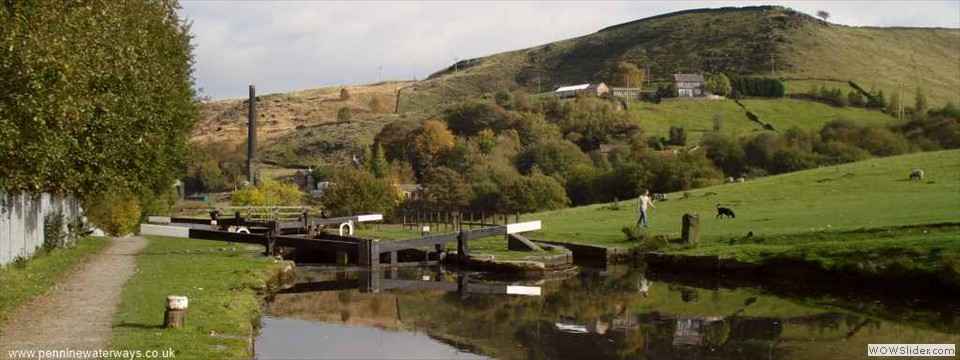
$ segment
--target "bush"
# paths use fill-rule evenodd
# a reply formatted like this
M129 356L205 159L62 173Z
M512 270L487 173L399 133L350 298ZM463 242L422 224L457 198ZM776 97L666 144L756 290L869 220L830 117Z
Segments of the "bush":
M494 98L496 104L506 109L511 109L513 106L513 97L511 93L505 90L500 90L495 93Z
M272 180L264 180L260 185L254 186L247 186L234 192L231 196L231 203L235 206L294 206L301 205L303 201L304 195L295 184L280 182Z
M732 91L732 87L730 79L723 73L713 74L707 76L705 80L705 89L709 92L716 95L725 96L729 95Z
M346 101L350 99L351 97L351 95L347 88L342 88L340 92L340 100L342 101Z
M338 111L336 117L338 122L350 122L352 118L352 110L348 107L341 107Z
M338 169L331 180L331 185L325 190L321 201L326 210L333 216L345 216L363 213L382 213L388 217L392 210L399 202L399 194L397 189L385 179L379 179L366 172L348 168Z
M48 214L44 217L44 239L43 248L46 250L50 250L56 248L61 248L66 245L67 235L64 231L65 226L63 213L60 211L56 211Z
M92 197L85 202L86 215L93 224L107 233L113 236L122 236L134 232L141 218L141 209L140 204L136 196L127 191L115 191Z
M779 79L756 77L734 77L731 81L732 92L740 96L775 97L783 97L786 92L784 83Z

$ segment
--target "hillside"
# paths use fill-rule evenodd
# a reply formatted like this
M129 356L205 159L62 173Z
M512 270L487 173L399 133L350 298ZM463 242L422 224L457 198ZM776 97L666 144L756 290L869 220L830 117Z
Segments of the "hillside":
M339 86L260 96L260 159L287 167L344 162L361 150L384 125L401 118L424 119L437 116L446 105L465 99L490 98L495 91L523 89L530 93L547 92L559 85L603 80L604 70L618 61L629 61L649 70L652 76L647 88L668 79L675 72L726 72L731 74L775 76L787 80L787 93L795 93L821 86L851 90L846 83L850 79L867 89L882 89L888 96L900 92L905 105L912 105L915 88L922 85L933 107L952 101L960 104L960 29L852 27L828 23L782 7L747 7L743 8L699 9L666 14L608 27L590 35L459 62L422 81L402 81L344 87L355 95L348 101L339 100ZM644 104L631 109L648 135L666 136L670 125L692 129L692 141L699 137L697 130L711 128L714 115L723 118L729 131L739 134L757 130L730 101ZM889 124L894 119L879 112L853 108L837 108L806 100L744 100L749 109L780 130L795 126L812 129L838 117L879 125ZM197 142L243 142L245 138L245 99L206 102L191 140ZM354 110L351 122L338 122L335 115L342 106ZM382 103L380 109L371 109L370 101L376 97ZM392 113L399 101L399 114Z
M743 237L749 232L762 236L810 233L957 221L960 217L960 149L882 158L762 178L742 183L721 185L667 195L667 201L657 203L651 214L650 233L678 237L683 213L697 213L701 215L701 237L707 244ZM610 210L610 204L599 204L528 215L524 218L543 220L544 231L533 238L601 244L628 248L634 244L626 241L621 228L636 222L636 202L632 200L621 201L619 210ZM725 204L736 211L736 219L715 219L715 204ZM927 178L922 182L907 181L907 176L913 168L923 168Z
M609 27L592 34L525 49L462 61L434 74L427 83L417 85L424 104L441 93L450 99L492 92L504 88L523 87L532 92L549 90L561 85L602 80L603 69L619 61L628 61L649 69L654 81L667 80L674 72L725 72L730 74L775 76L796 82L796 88L805 88L811 84L836 86L852 80L864 87L880 89L889 95L902 89L906 99L912 99L916 86L924 87L933 105L960 100L960 45L960 29L852 27L825 22L802 13L780 7L759 7L701 9L665 14Z

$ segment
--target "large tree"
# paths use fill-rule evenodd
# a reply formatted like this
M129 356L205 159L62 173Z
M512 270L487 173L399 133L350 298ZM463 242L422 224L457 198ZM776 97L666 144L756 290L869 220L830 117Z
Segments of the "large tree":
M83 197L122 188L141 194L167 191L182 168L187 136L197 114L191 77L193 63L188 26L177 15L177 1L122 1L93 0L84 2L44 1L7 1L0 8L0 109L0 188L9 191L44 191L73 194Z

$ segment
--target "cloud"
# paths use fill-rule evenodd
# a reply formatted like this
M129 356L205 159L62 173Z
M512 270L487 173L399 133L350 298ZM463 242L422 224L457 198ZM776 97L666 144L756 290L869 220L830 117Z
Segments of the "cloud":
M701 7L746 6L743 2L723 1L652 2L317 2L184 2L181 14L193 23L197 82L207 95L217 98L245 96L247 84L256 84L260 93L280 92L326 85L366 83L384 79L422 78L454 61L539 45L545 43L588 34L607 26L672 11ZM851 25L960 27L960 2L950 1L914 2L868 2L786 1L775 3L813 14L820 9L831 12L831 21Z

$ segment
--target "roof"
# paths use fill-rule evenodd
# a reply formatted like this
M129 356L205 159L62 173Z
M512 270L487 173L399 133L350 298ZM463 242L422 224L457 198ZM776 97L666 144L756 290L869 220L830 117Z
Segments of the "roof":
M704 82L704 78L702 74L673 74L675 82Z
M555 92L575 91L582 90L589 88L592 85L588 83L584 83L586 84L582 84L567 86L561 87L556 89Z

